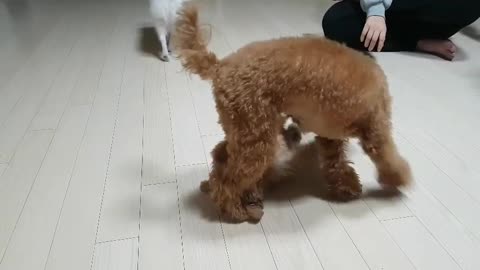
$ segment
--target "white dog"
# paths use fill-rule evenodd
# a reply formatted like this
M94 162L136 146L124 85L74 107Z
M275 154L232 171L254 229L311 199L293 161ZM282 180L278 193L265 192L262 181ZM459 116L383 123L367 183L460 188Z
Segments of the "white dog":
M182 4L187 0L150 0L150 10L153 17L155 21L155 26L158 33L161 45L160 59L164 61L169 61L169 43L170 35L174 29L177 16L177 13L182 6Z

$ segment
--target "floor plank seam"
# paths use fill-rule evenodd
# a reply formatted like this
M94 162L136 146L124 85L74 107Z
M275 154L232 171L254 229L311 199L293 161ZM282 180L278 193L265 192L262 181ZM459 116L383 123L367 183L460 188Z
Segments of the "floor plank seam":
M220 224L220 227L222 235L224 246L226 252L228 264L229 265L229 269L232 270L231 261L229 251L226 240L223 226L223 222L220 216L221 215L217 215L217 218Z
M86 122L84 132L82 136L81 142L77 151L77 154L71 171L70 176L62 203L58 217L55 227L54 233L52 237L47 257L46 261L45 259L44 269L46 269L53 246L54 241L55 239L59 224L63 211L65 202L70 188L71 181L73 177L73 170L74 172L78 161L78 153L84 143L87 132L87 128L90 121L93 109L95 105L93 101L90 107L88 118ZM66 106L60 118L61 120L67 110ZM100 80L101 76L100 75L98 80L97 87L97 91ZM57 130L60 123L60 121L59 121L55 130ZM71 97L73 92L73 91L72 91L69 96L69 101ZM76 85L79 79L78 80L78 77L75 83ZM93 260L92 258L92 262L93 264ZM103 66L102 69L103 71Z
M330 209L336 218L339 223L342 227L344 231L349 238L352 243L357 251L359 255L362 259L369 270L373 269L371 267L366 260L364 256L353 239L352 238L342 221L339 219L337 214L331 204L331 203L328 202L328 205Z
M259 223L263 233L263 235L265 239L267 245L269 249L271 256L272 259L276 269L278 270L279 269L274 255L269 241L267 236L262 222Z
M464 159L460 157L460 155L456 153L449 147L440 142L439 140L429 133L425 132L428 136L429 136L439 145L444 149L451 154L458 160L463 163L465 163L465 161ZM480 174L480 170L475 166L476 167L470 167L471 170L474 171L476 175L478 175ZM480 152L480 151L476 151L479 152Z
M24 139L26 134L28 133L29 129L33 122L36 116L40 110L50 92L51 92L54 84L57 78L58 77L56 76L50 81L48 88L41 99L40 103L35 111L35 115L30 120L24 133L21 140L20 141ZM62 64L60 64L56 73L57 76L61 71L65 66L67 61L66 60L71 53L74 47L80 38L73 42L72 43L70 47L65 54L63 58L65 58L65 59ZM9 158L7 162L8 163L10 163L14 156L20 144L16 144L18 145L14 146L13 153ZM14 110L17 105L25 98L25 93L23 93L23 94L17 101L10 111ZM2 126L7 120L7 118L6 118L0 126Z
M411 258L407 254L402 247L396 240L388 229L383 222L379 221L383 229L385 230L387 234L396 246L400 249L402 253L409 262L413 267L414 269L418 269L414 263L413 262Z
M227 245L227 241L226 240L223 225L223 223L219 216L218 218L219 222L220 222L220 226L222 234L224 246L226 252L228 264L229 265L229 269L232 270L231 262L230 257L229 250Z
M163 70L162 68L163 74L163 76L165 84L165 91L167 100L169 115L170 130L171 138L171 145L174 146L173 130L172 111L172 107L171 100L169 92L169 87L167 78L166 67L165 69L166 64L162 62ZM172 147L173 154L173 158L175 166L174 170L175 174L175 182L177 182L176 165L177 164L176 155L174 147Z
M137 250L137 258L136 269L140 269L140 244L141 236L142 204L143 190L145 186L143 183L144 174L144 170L145 140L145 117L146 113L145 90L145 85L148 67L148 66L144 60L144 64L146 67L143 79L143 90L142 95L143 105L144 111L143 109L142 131L143 131L142 138L142 150L140 178L140 192L139 197L140 195L138 225Z
M117 242L129 240L137 239L140 237L138 236L134 236L132 237L120 238L116 239L101 241L95 243L96 245L101 244Z
M445 145L428 131L427 130L423 132L432 139L440 146L451 154L458 160L464 162L465 162L463 158L449 147ZM472 168L476 173L480 173L480 170L478 170L474 167Z
M195 120L197 125L197 129L200 135L200 139L202 142L201 137L202 139L201 132L200 124L199 120L197 106L196 106L194 97L192 92L191 85L191 76L187 76L188 84L187 82L188 91L190 95L191 101L194 109L195 115ZM206 159L205 162L206 164ZM203 142L202 143L203 145Z
M210 137L223 136L226 134L222 133L209 133L207 134L201 134L201 137Z
M122 81L119 92L115 112L115 120L112 135L110 142L109 152L108 156L106 173L104 178L103 189L101 197L101 201L99 210L98 214L97 225L95 236L95 242L97 242L100 226L100 222L103 205L105 192L106 187L109 175L110 165L113 146L115 139L115 135L117 128L118 123L119 107L123 91L125 74L126 56L124 56L124 60L122 72ZM93 250L91 260L90 269L93 269L94 261L95 245ZM96 96L95 96L94 100L92 104L96 103L95 102ZM117 21L119 15L117 13ZM103 66L101 75L103 73Z
M188 164L176 165L177 168L185 167L189 167L203 165L207 165L207 162L204 162L200 163L196 163Z
M173 184L177 183L177 181L168 181L164 182L152 183L147 184L143 184L142 187L158 186L160 185Z
M480 237L474 232L470 229L468 227L463 221L459 219L456 215L450 208L445 205L443 201L425 187L425 183L424 185L423 182L417 181L417 183L416 184L423 187L446 211L451 214L451 215L457 222L463 226L464 230L468 232L469 236L475 240L476 242L480 241ZM425 157L427 158L429 162L433 164L436 168L438 168L435 163L433 163L429 157L428 157L413 144L408 140L401 134L400 134L404 139L404 140ZM463 188L459 187L457 183L454 181L440 169L438 170L449 179L450 179L452 183L461 189L465 195L466 195L470 198L472 198L470 194L466 192ZM473 199L476 204L480 207L480 204L477 200ZM417 177L417 179L421 179L422 178Z
M461 269L462 269L461 265L457 260L442 243L434 234L422 220L421 218L417 217L407 204L405 202L405 205L410 212L414 214L414 218L420 222L420 223L426 230L434 239L438 244L450 257L459 267ZM403 199L402 200L403 202Z
M387 234L388 236L393 242L401 251L402 253L409 262L411 266L413 266L414 269L417 269L416 265L415 265L411 259L406 253L404 250L396 240L385 225L384 221L383 223L382 221L366 202L363 199L363 202L366 206L373 214L376 218L378 222L379 222L381 226ZM391 220L396 220L401 219L403 218L394 218Z
M325 268L315 248L314 247L310 238L306 231L304 226L300 219L296 210L291 201L290 199L289 201L290 205L304 233L309 243L309 244L313 251L322 268L325 269Z
M62 215L65 203L73 176L73 171L74 173L77 164L78 158L78 153L82 146L84 142L86 136L86 132L91 115L92 106L86 123L84 132L82 136L81 142L78 149L76 158L75 159L68 182L62 202L61 206L57 220L54 231L54 233L51 240L49 249L48 254L46 257L47 259L45 260L44 269L46 269L53 245L56 235L60 221L60 218Z
M16 229L21 216L22 216L25 206L26 205L32 190L34 186L37 179L39 173L42 167L46 157L50 149L51 144L55 136L54 134L50 139L49 145L48 145L47 149L44 154L41 162L40 165L35 174L34 180L31 185L28 192L19 214L18 215L15 222L14 228L10 234L8 238L8 240L5 246L5 251L2 255L1 259L0 260L0 266L3 261L7 252L6 252L9 247L12 237Z
M29 131L56 131L56 129L54 128L40 128L36 129L29 129Z
M137 238L137 244L138 242L137 249L137 261L136 266L137 264L136 270L140 269L140 252L141 228L142 209L142 201L143 189L144 187L141 182L140 185L140 196L139 213L138 232L138 236L133 238Z
M378 219L382 222L386 222L398 220L413 218L417 218L413 215L406 215L408 216L404 216L392 218L382 219Z
M183 231L181 213L180 199L179 192L179 186L178 182L176 183L177 199L178 218L180 233L180 238L182 255L183 269L186 270L185 253L184 243L183 236Z
M403 138L406 141L420 153L439 171L444 175L455 185L461 190L469 197L476 202L479 207L480 207L480 201L476 198L473 196L467 191L456 181L439 166L431 159L429 155L417 147L415 145L413 142L400 132L399 133Z
M180 203L179 191L179 187L177 175L177 167L176 165L174 169L175 175L175 179L177 200L178 220L180 232L180 238L182 258L182 265L184 270L186 270L185 255L184 243L183 238L183 234ZM170 131L172 135L171 138L171 144L174 145L173 131L172 122L172 106L170 97L169 90L168 82L166 72L165 63L163 63L163 72L166 89L166 94L168 102L169 109ZM174 149L172 149L173 153L174 164L178 164L176 162L176 154Z
M62 22L66 23L65 22L68 15L63 15L63 16L59 18L56 22L52 23L52 28L45 33L45 38L40 41L42 43L44 42L46 38L50 37L51 34L54 33L56 24ZM24 98L26 90L22 89L27 87L22 87L21 91L24 90L20 97L18 99L8 113L10 113L18 104ZM25 61L25 63L27 63L31 64L33 58L34 60L35 54L39 52L37 51L36 51L30 55ZM12 78L16 78L17 73L23 71L20 69L14 73L12 77ZM43 45L37 48L37 50L41 49L41 48L46 45L44 43ZM63 68L65 61L64 63L60 65L59 70ZM49 90L55 80L56 79L52 79L52 83L49 87ZM6 120L6 117L3 122L0 125L1 127L3 124ZM7 88L2 89L3 90Z

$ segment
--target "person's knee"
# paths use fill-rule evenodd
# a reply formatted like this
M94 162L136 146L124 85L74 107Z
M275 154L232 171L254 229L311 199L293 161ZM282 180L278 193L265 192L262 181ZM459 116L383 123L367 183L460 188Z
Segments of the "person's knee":
M333 39L335 40L339 38L339 32L343 30L342 29L341 24L342 24L341 19L339 15L338 9L335 4L334 6L327 10L327 11L324 15L322 21L322 26L324 34L327 38Z
M364 49L360 41L360 37L365 21L365 14L361 9L359 3L351 1L341 1L330 7L325 14L322 20L322 26L325 37L338 42L343 43L350 47L358 49Z

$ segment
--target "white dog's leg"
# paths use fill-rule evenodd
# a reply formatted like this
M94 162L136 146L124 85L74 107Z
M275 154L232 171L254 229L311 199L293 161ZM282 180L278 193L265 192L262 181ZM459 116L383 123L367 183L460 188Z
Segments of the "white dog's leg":
M171 44L171 35L172 31L171 30L167 32L166 40L168 49L168 51L171 55L172 51Z
M157 28L161 45L160 59L163 61L169 61L169 52L167 42L167 32L166 27L162 26L158 26Z
M162 48L161 54L160 57L161 60L169 62L169 53L168 48L166 34L167 36L166 32L162 32L164 33L160 34L160 40Z

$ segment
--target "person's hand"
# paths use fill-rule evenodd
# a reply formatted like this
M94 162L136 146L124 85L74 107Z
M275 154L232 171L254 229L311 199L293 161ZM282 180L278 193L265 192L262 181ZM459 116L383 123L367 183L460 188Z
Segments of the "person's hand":
M385 18L380 16L371 16L367 18L367 19L362 32L360 39L361 41L368 50L368 51L372 51L376 46L378 42L377 51L380 52L384 45L387 29L386 25Z

